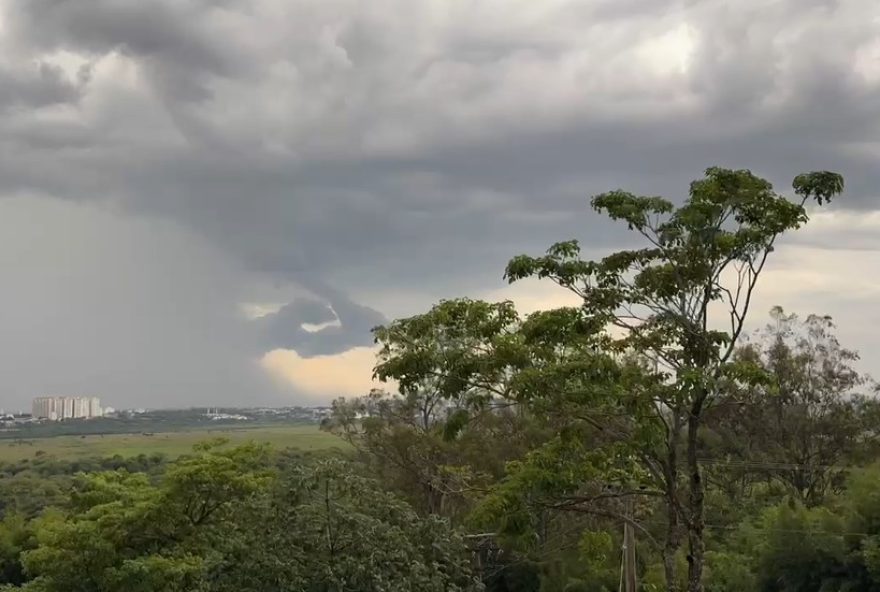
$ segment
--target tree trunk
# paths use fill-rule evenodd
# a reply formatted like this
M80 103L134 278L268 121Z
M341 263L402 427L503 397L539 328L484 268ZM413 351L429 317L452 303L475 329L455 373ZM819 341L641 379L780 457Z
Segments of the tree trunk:
M677 543L672 543L667 534L667 541L664 547L663 552L664 575L667 583L667 592L678 592L678 587L677 572L675 558L678 547Z
M704 536L704 487L698 461L698 434L700 422L700 412L698 408L691 412L688 418L687 449L687 466L689 477L688 540L689 547L688 564L688 592L703 592L702 575L704 564L705 547Z
M676 555L681 545L679 517L679 508L677 492L678 486L678 449L681 432L681 422L679 414L676 410L671 431L667 445L667 457L664 477L666 482L667 529L665 544L662 553L664 572L668 592L679 592L676 559Z
M624 592L637 592L635 540L633 525L629 522L624 522L624 529ZM632 500L627 498L626 505L626 512L627 518L632 519Z

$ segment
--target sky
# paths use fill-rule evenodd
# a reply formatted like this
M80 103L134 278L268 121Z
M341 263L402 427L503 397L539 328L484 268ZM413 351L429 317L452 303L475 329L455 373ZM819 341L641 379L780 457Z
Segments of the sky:
M553 286L529 282L508 287L502 280L504 263L516 253L539 253L555 241L578 237L590 255L628 246L628 234L589 211L588 197L613 188L682 200L689 182L710 165L752 169L786 193L795 174L816 169L836 170L846 176L846 194L779 246L756 297L754 327L776 303L791 312L831 314L843 345L862 351L861 369L879 376L880 281L880 4L866 0L568 0L0 0L0 408L25 408L32 397L47 394L95 394L114 407L317 404L366 392L374 357L370 328L391 318L418 313L443 297L513 298L525 312L571 302Z

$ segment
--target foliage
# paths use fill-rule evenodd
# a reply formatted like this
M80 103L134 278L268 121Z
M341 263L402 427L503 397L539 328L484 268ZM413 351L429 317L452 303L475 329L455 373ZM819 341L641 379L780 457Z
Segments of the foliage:
M436 591L468 591L481 589L478 582L470 573L469 559L462 539L439 517L421 517L410 508L379 487L375 481L353 474L349 468L338 461L324 461L313 467L303 468L285 477L268 496L249 508L249 520L239 522L235 548L212 572L211 580L217 582L216 590L275 589L284 581L284 589L313 592L350 590L384 592L417 590Z
M793 184L801 202L792 202L773 192L770 184L748 172L709 168L704 178L691 183L689 199L680 207L658 197L639 197L619 190L594 197L593 208L616 220L622 220L648 244L645 248L617 252L599 261L581 261L576 241L555 244L544 257L519 256L509 263L506 274L511 281L528 277L549 278L582 298L584 312L599 325L616 327L621 337L609 335L606 344L611 351L632 352L655 366L655 374L643 390L656 411L640 417L629 414L626 441L641 440L644 447L642 456L646 469L656 477L656 485L666 498L669 527L666 537L667 584L676 587L672 557L679 544L679 523L688 535L688 590L701 591L705 548L704 521L705 487L698 461L705 412L735 385L760 383L762 377L752 366L732 357L745 324L753 291L778 236L807 222L806 201L814 197L821 205L842 189L841 177L830 173L801 174ZM710 311L722 307L728 322L727 332L711 328ZM679 478L679 448L684 447L685 489ZM666 441L657 455L656 434L661 427Z
M688 590L697 592L703 589L705 486L699 462L705 411L732 390L762 382L766 378L754 365L733 355L746 321L753 292L779 234L798 228L808 220L806 201L825 203L842 190L842 177L826 172L798 175L793 184L798 200L793 202L774 192L769 182L744 171L709 168L704 178L692 182L687 200L679 208L665 199L615 191L593 197L594 209L624 223L647 244L643 248L621 251L596 261L582 260L577 241L557 242L541 258L522 255L510 260L505 275L511 282L532 277L550 279L581 298L582 307L539 313L522 321L509 303L492 304L463 300L442 303L424 315L398 321L375 332L381 348L376 376L397 381L403 394L428 386L442 397L480 407L498 398L526 405L531 413L567 419L591 453L585 460L611 472L600 479L592 472L588 475L596 485L623 495L634 484L665 499L667 524L664 552L668 588L676 589L675 558L684 532L688 543ZM561 494L579 499L581 510L596 499L594 494L583 495L570 480L563 480ZM710 311L721 307L725 312L727 331L716 330L710 323ZM641 474L633 480L622 467L630 467L638 461ZM512 466L533 475L534 462ZM532 489L521 492L522 499L531 499ZM543 480L526 479L530 487ZM503 488L511 500L509 481ZM567 455L569 447L556 448Z
M33 532L25 517L19 514L7 514L0 523L0 585L7 584L19 585L25 582L25 574L20 560L21 554L34 546Z
M190 455L168 464L158 476L122 469L74 475L59 509L46 508L34 519L11 513L0 523L0 584L19 585L21 590L74 592L131 591L139 592L264 589L323 592L349 590L384 592L398 590L475 591L482 588L471 572L469 555L462 537L439 517L422 517L373 480L356 475L347 464L331 459L307 464L287 456L273 456L265 446L249 444L229 449L223 439L199 444Z
M519 316L511 302L491 303L462 299L442 302L423 315L395 321L388 325L374 329L376 341L380 346L375 374L381 381L396 380L402 394L428 392L432 400L439 398L462 406L466 404L477 406L486 404L496 397L506 398L510 394L509 367L528 361L518 343Z
M803 503L810 506L819 504L828 494L839 491L845 479L845 466L857 463L871 453L878 403L859 390L874 386L852 367L859 355L840 345L833 332L834 324L828 316L810 315L803 321L776 306L771 312L772 323L751 342L743 346L737 353L738 358L756 365L772 379L726 397L711 413L708 422L718 441L713 445L718 456L745 459L723 473L739 477L747 470L754 477L768 476L780 482Z
M245 446L230 450L219 450L217 442L200 447L194 455L175 464L167 471L158 485L153 485L145 474L120 471L78 476L70 498L70 514L43 517L36 530L37 547L23 554L26 572L34 579L25 588L44 591L191 590L200 580L206 559L222 536L233 507L258 491L270 476L266 471L266 450L257 446Z
M358 458L368 465L370 473L404 495L421 513L441 515L460 520L471 507L472 501L503 475L507 461L517 458L547 438L546 429L508 407L477 408L455 405L428 389L411 389L407 394L398 396L377 390L364 397L352 400L334 400L332 415L321 427L344 438L360 453Z

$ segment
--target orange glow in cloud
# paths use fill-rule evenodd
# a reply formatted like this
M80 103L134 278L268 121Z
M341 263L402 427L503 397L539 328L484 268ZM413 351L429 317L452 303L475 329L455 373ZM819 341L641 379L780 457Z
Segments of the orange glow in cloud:
M358 347L340 354L305 358L291 350L279 349L266 353L261 360L261 365L268 373L282 384L291 386L316 401L328 401L339 396L353 397L367 394L371 388L378 388L384 386L372 380L372 370L375 364L375 356L376 350L372 347ZM393 385L384 385L388 390L392 390Z

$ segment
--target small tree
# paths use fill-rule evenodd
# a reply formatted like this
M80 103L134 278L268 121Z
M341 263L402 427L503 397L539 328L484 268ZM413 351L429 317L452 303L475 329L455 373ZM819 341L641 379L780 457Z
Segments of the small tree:
M351 444L372 475L403 495L421 514L434 514L457 520L466 515L477 497L504 474L505 464L546 439L546 430L509 407L474 408L463 401L450 401L436 391L421 387L401 395L375 390L362 398L334 400L331 416L322 423L322 429L341 437Z
M500 413L499 405L510 405L512 357L519 355L517 331L521 320L511 302L493 304L469 300L442 302L425 315L399 320L374 330L376 342L381 346L375 373L382 382L391 379L398 381L399 397L376 390L365 398L335 402L332 416L325 428L343 436L381 469L390 469L390 478L398 482L416 503L428 513L450 515L450 504L474 483L475 472L499 474L507 457L504 448L486 449L491 439L504 436L515 450L512 439L527 436L527 430L511 429L511 424L523 425L515 415Z

